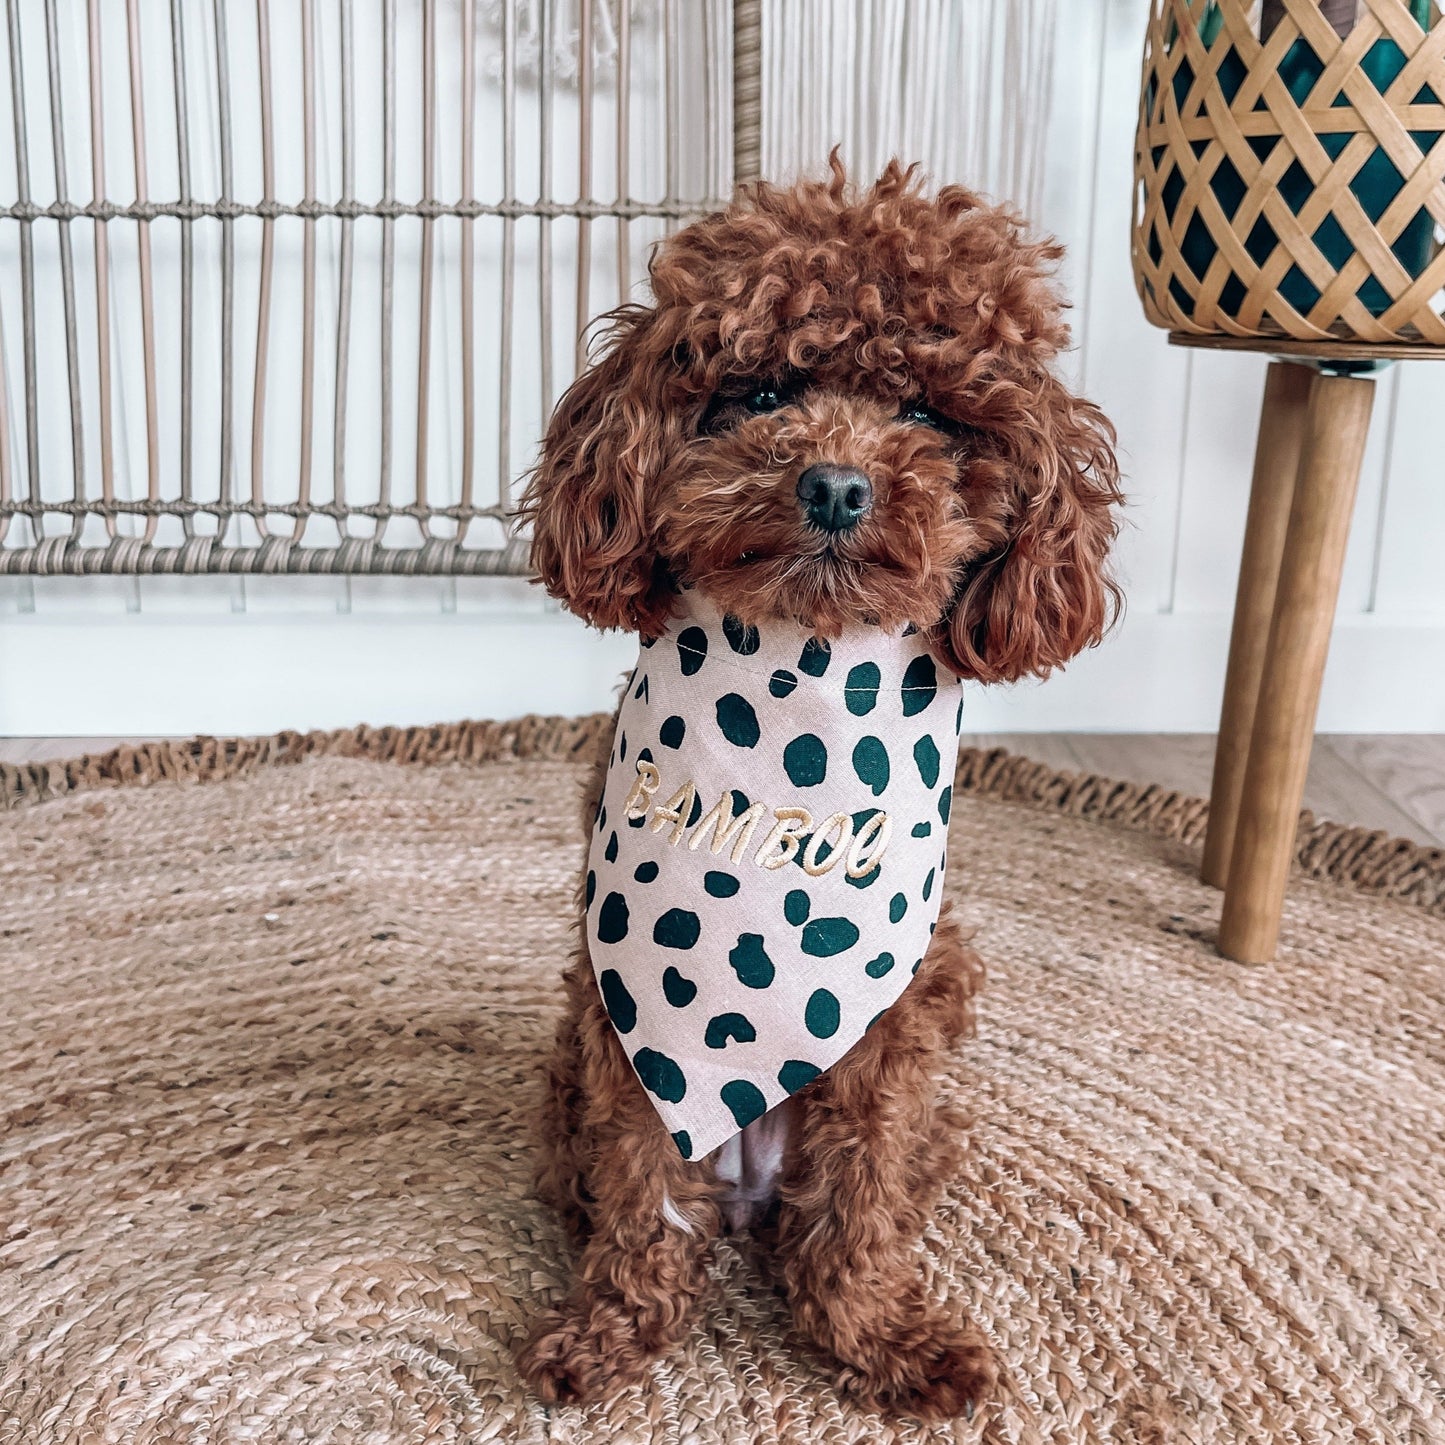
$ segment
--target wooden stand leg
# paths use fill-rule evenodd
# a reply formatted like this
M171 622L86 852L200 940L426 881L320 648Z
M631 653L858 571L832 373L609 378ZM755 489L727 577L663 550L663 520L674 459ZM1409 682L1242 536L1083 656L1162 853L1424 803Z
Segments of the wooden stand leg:
M1368 431L1375 383L1367 378L1319 375L1312 378L1296 479L1245 771L1219 934L1219 950L1229 958L1248 963L1268 962L1274 956L1313 736L1313 731L1359 472Z
M1245 772L1299 459L1313 370L1305 366L1278 361L1271 363L1265 384L1214 766L1208 826L1201 871L1204 882L1221 889L1227 883Z

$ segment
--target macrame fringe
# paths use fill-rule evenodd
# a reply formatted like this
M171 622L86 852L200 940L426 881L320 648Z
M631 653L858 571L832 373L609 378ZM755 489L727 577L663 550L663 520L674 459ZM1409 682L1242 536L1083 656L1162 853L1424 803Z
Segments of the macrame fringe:
M357 728L323 732L288 732L252 739L206 737L125 745L102 754L50 762L0 765L0 811L57 800L88 790L177 782L206 783L246 777L264 768L294 765L322 755L412 765L481 764L510 758L589 762L609 735L611 715L599 713L573 718L530 715L513 721L481 721L408 728ZM1003 749L963 748L955 773L955 793L1019 804L1092 822L1114 825L1192 846L1202 841L1209 813L1206 800L1163 787L1058 771ZM1307 810L1300 817L1295 860L1305 877L1349 885L1376 896L1396 898L1445 914L1445 849L1426 847L1373 830L1319 821Z

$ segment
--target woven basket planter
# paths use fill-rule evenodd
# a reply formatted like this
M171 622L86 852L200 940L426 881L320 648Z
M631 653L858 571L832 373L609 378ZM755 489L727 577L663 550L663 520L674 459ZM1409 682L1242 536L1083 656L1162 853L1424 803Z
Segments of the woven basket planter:
M1147 315L1155 325L1197 336L1445 345L1445 322L1438 313L1445 261L1435 234L1445 215L1445 20L1421 29L1437 12L1423 0L1361 0L1353 27L1341 38L1315 0L1274 0L1268 37L1261 41L1255 9L1244 0L1151 0L1136 144L1132 253L1136 284Z

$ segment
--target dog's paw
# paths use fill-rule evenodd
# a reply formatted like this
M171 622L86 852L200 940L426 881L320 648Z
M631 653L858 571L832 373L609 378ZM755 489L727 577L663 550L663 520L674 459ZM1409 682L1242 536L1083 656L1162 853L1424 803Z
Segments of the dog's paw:
M538 1398L545 1403L590 1403L607 1400L618 1391L641 1380L650 1358L641 1350L635 1334L615 1312L594 1309L589 1313L568 1309L554 1311L543 1317L518 1356L518 1368Z
M903 1344L874 1360L870 1369L851 1367L840 1377L840 1386L860 1403L886 1414L908 1416L928 1423L961 1418L971 1421L982 1404L991 1396L997 1381L998 1370L994 1354L982 1337L971 1331L945 1325L934 1334Z

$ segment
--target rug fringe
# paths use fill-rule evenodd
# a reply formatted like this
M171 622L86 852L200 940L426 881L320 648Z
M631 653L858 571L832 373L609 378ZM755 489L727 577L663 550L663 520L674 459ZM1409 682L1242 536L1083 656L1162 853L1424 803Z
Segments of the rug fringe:
M263 738L195 738L123 745L101 754L56 761L0 765L0 811L46 802L91 789L148 785L165 781L212 782L247 776L265 767L291 765L325 755L416 765L476 764L509 759L589 760L611 726L611 714L597 713L573 718L531 715L508 721L472 721L421 727L361 727L302 733L287 731ZM1018 803L1090 821L1111 824L1192 845L1203 839L1209 807L1206 800L1160 786L1059 771L1001 748L960 750L954 784L957 793ZM1318 820L1308 810L1301 812L1295 858L1303 875L1406 901L1434 911L1445 911L1445 849L1424 846L1377 831Z

